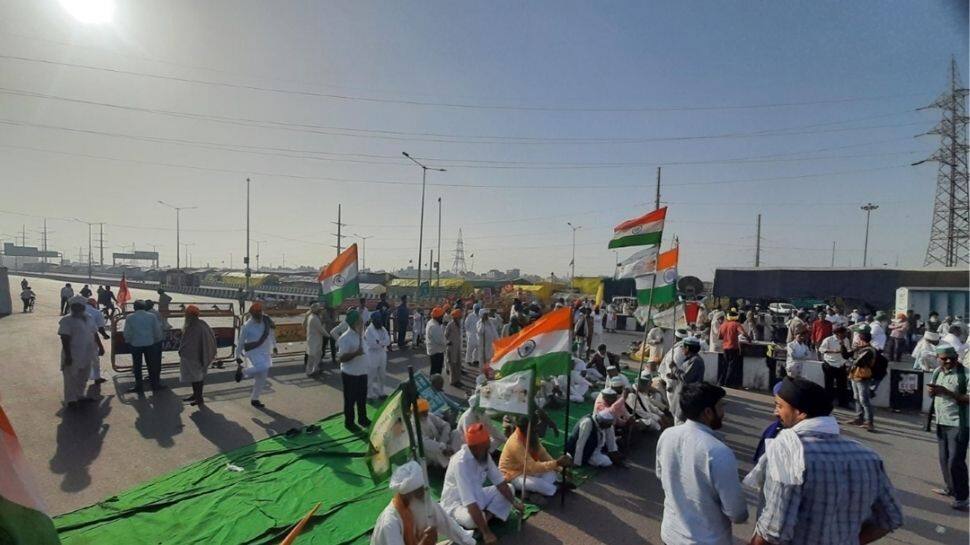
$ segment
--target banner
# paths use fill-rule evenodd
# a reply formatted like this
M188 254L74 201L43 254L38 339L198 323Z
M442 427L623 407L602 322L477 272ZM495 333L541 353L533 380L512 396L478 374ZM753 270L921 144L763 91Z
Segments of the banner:
M275 338L277 343L306 342L306 328L300 323L285 323L283 324L277 323L275 329Z
M399 388L389 396L379 410L368 431L369 453L368 466L374 479L380 481L389 476L392 470L392 464L399 465L407 461L408 455L408 449L411 443L411 433L409 423L405 417L403 391Z
M528 415L534 380L534 369L528 370L510 374L500 379L489 381L479 389L479 407L505 413Z

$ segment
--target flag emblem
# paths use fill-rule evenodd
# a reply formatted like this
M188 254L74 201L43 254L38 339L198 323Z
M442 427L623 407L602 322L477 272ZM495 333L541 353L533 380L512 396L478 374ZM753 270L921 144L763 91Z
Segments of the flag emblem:
M537 344L534 340L529 340L526 342L517 349L517 352L520 358L525 358L529 356L536 348Z

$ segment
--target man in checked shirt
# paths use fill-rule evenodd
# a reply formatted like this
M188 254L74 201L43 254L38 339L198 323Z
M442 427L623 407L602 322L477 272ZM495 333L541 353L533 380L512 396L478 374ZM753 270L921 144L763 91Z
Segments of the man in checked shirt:
M775 413L786 428L768 444L765 455L744 482L750 486L762 485L765 505L758 518L750 544L834 545L852 543L866 544L877 540L901 526L903 519L900 507L880 457L871 449L840 435L838 423L831 415L832 403L822 386L808 380L785 378L775 398Z

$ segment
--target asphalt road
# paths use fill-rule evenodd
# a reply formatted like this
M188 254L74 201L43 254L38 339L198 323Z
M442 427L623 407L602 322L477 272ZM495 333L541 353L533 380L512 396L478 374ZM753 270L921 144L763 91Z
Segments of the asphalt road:
M195 461L317 420L342 409L338 375L329 370L320 380L304 377L301 357L275 360L268 390L262 398L267 407L258 411L249 405L249 383L235 384L231 368L210 371L206 387L208 412L204 415L179 400L190 392L174 368L166 368L162 379L173 389L140 399L124 392L132 379L112 373L106 357L101 360L109 381L95 390L104 400L77 413L65 413L61 406L62 382L58 365L59 343L56 334L60 282L30 278L38 297L36 312L27 315L16 313L0 320L0 361L4 378L0 383L0 400L17 431L41 491L54 514L67 512L93 503ZM504 542L525 545L658 543L663 493L654 475L654 436L646 435L639 441L626 467L603 471L568 497L563 508L555 500ZM905 526L882 542L967 544L968 518L928 492L940 482L935 439L923 431L921 416L880 412L877 416L878 433L871 434L851 428L843 432L875 448L882 455L905 511ZM767 395L742 391L730 391L723 440L736 451L742 470L746 472L760 431L770 421L771 401ZM403 380L408 365L427 367L427 357L406 351L390 353L389 375ZM619 334L606 336L612 350L625 349L634 336ZM752 523L735 527L738 543L751 535ZM11 293L18 294L20 277L12 277ZM152 292L133 290L135 298L152 297ZM176 302L193 299L174 294ZM750 495L752 518L756 498Z

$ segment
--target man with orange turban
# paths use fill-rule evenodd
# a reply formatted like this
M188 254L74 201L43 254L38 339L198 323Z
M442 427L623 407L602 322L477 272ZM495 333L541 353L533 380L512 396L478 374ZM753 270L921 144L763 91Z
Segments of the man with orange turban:
M195 305L188 305L185 310L184 324L179 347L180 373L181 381L191 383L193 394L185 399L192 405L200 408L204 407L203 389L206 373L209 366L215 358L217 353L217 343L213 332L207 323L200 319L200 309Z
M484 544L497 543L497 539L489 527L489 519L496 518L503 521L507 519L513 507L522 509L522 504L514 496L513 490L505 480L504 476L489 455L490 443L489 433L482 424L474 424L467 429L465 436L466 444L452 456L446 471L441 496L441 507L464 528L480 530ZM486 481L492 483L486 487Z
M454 452L451 447L452 441L452 431L450 425L440 417L430 412L430 404L425 398L417 398L417 411L421 427L422 442L426 459L429 465L435 465L442 468L446 468L450 458Z

